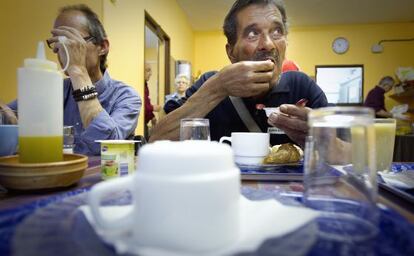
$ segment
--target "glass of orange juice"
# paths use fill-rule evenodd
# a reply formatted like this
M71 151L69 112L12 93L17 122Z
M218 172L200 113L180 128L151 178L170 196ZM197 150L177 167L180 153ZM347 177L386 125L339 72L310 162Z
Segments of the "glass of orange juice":
M376 157L376 166L377 171L383 171L387 172L390 171L393 157L396 129L396 120L391 118L387 119L383 119L377 118L379 119L375 119L374 125L375 129Z

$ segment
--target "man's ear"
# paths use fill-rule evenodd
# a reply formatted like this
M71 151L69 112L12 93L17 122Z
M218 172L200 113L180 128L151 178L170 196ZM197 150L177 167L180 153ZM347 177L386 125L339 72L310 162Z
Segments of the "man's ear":
M104 39L100 45L100 48L98 54L100 56L107 54L109 51L109 41L106 39Z
M235 57L234 58L233 51L234 47L232 46L228 43L226 45L226 50L228 57L231 62L232 63L238 62L237 61Z

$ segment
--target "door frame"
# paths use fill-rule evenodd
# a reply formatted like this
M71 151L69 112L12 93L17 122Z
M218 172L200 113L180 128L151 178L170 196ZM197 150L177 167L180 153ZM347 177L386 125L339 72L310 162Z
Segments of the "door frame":
M156 21L149 15L147 11L145 11L145 25L149 28L156 34L159 39L163 41L164 45L164 61L164 67L163 67L165 72L164 85L164 89L165 95L171 94L170 93L170 62L169 63L170 57L170 38ZM145 42L145 37L144 40Z

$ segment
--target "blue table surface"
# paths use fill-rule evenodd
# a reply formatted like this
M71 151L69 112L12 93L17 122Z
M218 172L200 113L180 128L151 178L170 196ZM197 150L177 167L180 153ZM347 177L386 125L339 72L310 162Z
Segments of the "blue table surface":
M65 207L72 211L80 205L85 204L85 196L90 188L82 188L55 195L53 195L36 201L0 211L0 255L9 255L12 251L12 244L17 242L14 238L16 229L24 223L25 219L48 207L52 207L56 205L63 204L67 206L68 199L76 199L76 203L71 202L70 207ZM373 249L373 255L414 255L414 225L411 224L395 211L383 206L379 208L380 212L380 220L379 225L381 232L375 239L375 245ZM301 196L296 193L291 195L283 194L276 190L270 191L262 189L255 189L243 187L241 193L251 200L260 200L268 198L273 198L287 204L301 204ZM306 255L329 255L339 248L343 249L341 244L331 244L323 239L319 239L312 249ZM90 229L82 233L92 237L95 236L94 246L101 245L112 256L114 253L114 249L105 245L96 236L97 235L85 223L85 229ZM258 249L258 251L250 255L260 255L272 252L272 244L265 244ZM393 164L393 172L404 170L414 169L414 164L397 164ZM359 254L359 249L351 247L346 248ZM54 217L58 217L60 222L63 215L59 211ZM94 248L89 248L89 254L96 252ZM87 222L81 217L76 220L83 222ZM49 255L45 251L43 255Z

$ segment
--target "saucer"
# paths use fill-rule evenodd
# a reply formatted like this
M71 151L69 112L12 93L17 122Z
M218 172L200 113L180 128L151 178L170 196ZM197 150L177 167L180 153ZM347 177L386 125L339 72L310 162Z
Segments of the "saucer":
M114 247L103 241L89 222L79 207L88 203L86 189L63 192L56 197L47 197L20 207L0 212L0 255L15 255L38 256L40 251L42 256L87 256L91 255L110 256L117 255ZM355 243L338 242L326 237L318 236L311 249L307 243L310 239L303 235L311 233L315 222L324 226L332 224L331 222L324 224L325 218L319 218L292 232L279 238L269 238L255 250L245 251L238 255L335 255L339 252L347 252L347 255L406 255L414 250L414 226L394 210L383 205L379 205L381 231L372 246L371 250L367 250ZM290 192L280 188L274 190L258 189L244 186L241 192L245 197L252 201L271 199L276 200L286 205L301 205L302 195L295 192ZM108 206L130 205L132 201L131 194L125 190L119 193L106 195L102 204ZM257 221L259 221L260 215L256 215Z
M271 164L249 165L245 165L237 164L241 172L241 176L242 180L256 180L267 181L271 180L282 181L302 181L304 175L303 164L301 161L296 163L282 164Z
M270 238L277 238L287 235L308 224L312 227L310 231L314 231L315 226L312 226L312 221L319 216L319 212L313 210L308 208L292 206L286 206L279 202L272 199L257 201L252 201L240 195L240 213L239 232L237 241L224 247L215 249L208 251L197 251L196 255L229 255L245 251L254 251L265 241ZM119 232L115 229L107 230L98 227L91 212L89 205L84 205L79 208L83 213L88 221L102 239L109 244L113 245L118 254L128 253L142 255L195 255L194 251L174 251L169 248L139 246L130 232ZM115 220L122 218L127 213L134 208L130 205L122 206L102 206L100 209L103 215L110 219ZM315 232L308 232L307 239L301 242L307 243L307 250L311 247L316 240Z
M64 160L59 162L39 163L20 163L18 155L0 157L0 185L9 189L24 190L51 189L52 188L67 187L79 181L88 165L88 157L83 155L75 154L64 154Z

